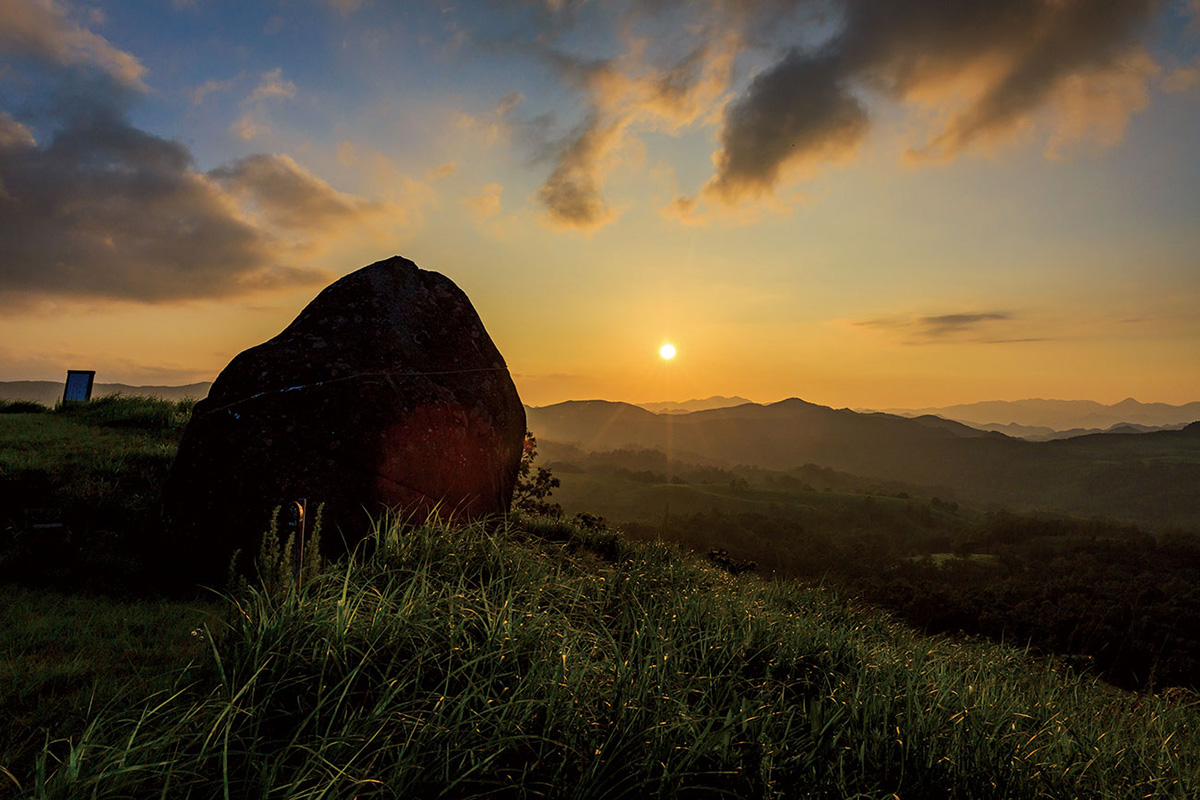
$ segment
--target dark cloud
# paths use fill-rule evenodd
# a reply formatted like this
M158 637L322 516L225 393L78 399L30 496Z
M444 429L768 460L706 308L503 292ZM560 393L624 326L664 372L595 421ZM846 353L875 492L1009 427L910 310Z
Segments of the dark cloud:
M325 280L329 274L295 262L299 253L319 251L322 238L390 212L389 206L339 192L283 155L256 155L207 173L197 170L191 151L182 143L141 131L129 122L128 110L141 92L144 71L137 60L63 17L55 5L14 1L0 5L0 55L17 56L16 74L45 88L37 103L22 109L0 108L0 294L8 308L31 306L40 298L63 297L163 301L203 297L220 297Z
M851 154L868 131L868 113L842 82L837 62L828 58L809 58L794 50L779 63L757 76L744 97L732 105L727 114L722 138L723 146L716 159L717 174L710 186L711 191L728 200L744 195L769 192L778 181L782 167L815 160L824 161L837 160Z
M552 172L538 191L538 198L545 208L548 221L557 227L587 230L600 227L611 219L612 213L601 196L598 171L599 161L610 146L617 132L613 127L603 125L594 117L586 122L582 129L563 149Z
M1008 132L1033 112L1046 105L1065 80L1118 68L1160 3L1155 0L1004 0L1000 2L958 4L924 0L899 5L853 0L842 45L847 70L886 87L902 99L923 90L936 91L963 73L974 71L974 97L925 148L938 155L954 155L980 139Z
M1090 125L1118 131L1105 139L1117 139L1127 117L1144 106L1144 83L1154 67L1147 58L1137 58L1139 36L1161 4L1158 0L994 0L984 3L923 0L895 3L872 0L841 0L830 5L840 21L831 37L808 57L793 49L752 82L745 95L726 109L715 176L706 191L729 201L771 189L787 166L807 160L834 160L852 150L868 129L868 114L850 92L850 86L885 95L896 101L945 107L963 97L943 128L913 150L917 156L949 158L978 143L1006 135L1066 94L1069 85L1092 77L1123 78L1133 87L1123 93L1122 102L1091 108L1080 100L1068 105L1062 124L1078 139Z
M0 291L155 300L229 294L245 281L260 283L272 269L275 243L269 235L247 222L217 184L194 170L191 155L182 144L139 131L109 109L92 109L71 117L44 147L21 135L10 118L0 140Z
M1127 120L1148 104L1148 81L1158 68L1140 43L1150 22L1167 0L989 0L985 2L949 2L945 0L635 0L605 5L605 12L620 16L627 51L619 56L575 55L570 33L595 22L596 5L511 0L532 13L536 38L504 46L534 55L588 98L587 116L603 121L580 135L580 149L587 150L586 138L618 122L643 121L649 129L672 131L695 120L720 120L714 174L701 194L730 204L772 193L779 184L820 165L852 158L871 129L870 105L884 101L933 121L911 144L910 158L947 160L973 148L993 146L1036 123L1044 123L1049 157L1084 139L1106 146L1121 141ZM577 207L604 208L600 190L583 192L587 180L571 180L558 192L564 176L598 175L598 169L584 170L574 150L557 151L574 159L574 167L561 162L540 197L545 202L564 195ZM711 70L713 62L751 64L768 63L738 96L732 96L732 70ZM696 215L698 197L677 199L675 206ZM693 103L701 95L709 107L698 114ZM717 91L695 92L705 82Z

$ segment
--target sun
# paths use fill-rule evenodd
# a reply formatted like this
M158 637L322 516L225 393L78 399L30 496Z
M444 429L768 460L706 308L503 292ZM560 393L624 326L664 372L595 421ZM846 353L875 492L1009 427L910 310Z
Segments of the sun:
M676 354L676 348L671 343L666 343L661 346L659 353L664 360L670 360L674 358Z

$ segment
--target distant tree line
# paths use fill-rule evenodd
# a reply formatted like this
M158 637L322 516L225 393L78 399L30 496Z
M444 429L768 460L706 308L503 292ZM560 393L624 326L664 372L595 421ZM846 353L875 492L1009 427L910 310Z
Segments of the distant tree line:
M1185 532L1152 535L1137 528L1092 520L994 512L979 522L957 515L957 507L944 501L912 502L904 515L866 498L841 521L840 531L764 514L699 513L666 520L659 525L631 523L623 527L634 538L671 540L702 553L720 550L733 558L755 561L761 573L821 581L889 610L926 632L977 635L1060 658L1125 689L1154 690L1180 686L1200 691L1200 538Z

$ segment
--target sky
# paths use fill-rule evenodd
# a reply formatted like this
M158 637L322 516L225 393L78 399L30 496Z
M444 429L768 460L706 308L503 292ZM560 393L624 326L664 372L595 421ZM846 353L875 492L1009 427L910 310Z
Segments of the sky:
M146 1L0 0L0 380L61 380L67 369L96 369L98 382L175 385L214 378L234 355L279 333L328 282L393 254L448 276L469 295L529 405L593 398L639 402L737 395L765 403L793 396L841 408L926 407L993 399L1200 401L1200 0L907 0L525 0L394 2L379 0ZM678 352L669 362L658 354L669 341Z

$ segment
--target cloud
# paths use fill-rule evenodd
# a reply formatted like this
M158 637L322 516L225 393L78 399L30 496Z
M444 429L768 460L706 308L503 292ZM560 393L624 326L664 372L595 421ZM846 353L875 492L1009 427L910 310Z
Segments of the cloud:
M227 91L232 87L236 80L232 78L221 81L211 79L191 91L190 95L191 101L194 106L199 106L203 104L206 97L210 94Z
M524 96L517 92L510 92L503 96L495 107L486 113L479 115L472 115L464 112L456 115L455 124L457 128L471 135L485 148L490 148L508 134L510 125L509 115L524 101Z
M1088 141L1098 147L1110 147L1122 142L1131 115L1144 110L1149 104L1149 80L1160 72L1160 67L1144 52L1137 49L1111 66L1075 76L1065 81L1055 90L1053 101L1055 124L1044 153L1051 159L1063 159L1072 147Z
M315 272L276 267L277 243L271 234L248 221L230 197L213 181L195 170L186 146L135 129L110 109L93 109L70 120L47 144L38 145L6 120L0 140L0 185L0 292L159 300L231 294L250 286L313 280Z
M231 126L230 131L245 142L269 133L269 127L264 123L258 121L253 113L246 113L235 121Z
M986 312L965 312L936 315L901 316L877 318L851 322L853 326L890 332L901 339L904 344L929 344L949 342L966 342L991 344L1046 341L1045 337L1014 337L996 332L1009 330L1018 319L1009 311L990 311Z
M918 317L916 321L916 325L923 335L934 338L947 336L975 330L985 323L996 321L1006 321L1012 318L1008 312L988 312L986 313L963 313Z
M0 149L11 148L32 147L37 143L30 129L6 113L0 111ZM0 186L0 196L3 196L4 187Z
M283 78L282 67L263 73L258 84L247 97L242 100L241 105L248 108L230 127L231 132L242 140L247 141L265 136L270 133L270 127L266 119L267 113L265 108L267 101L293 98L296 94L296 85L291 81Z
M243 103L248 104L258 103L268 99L281 98L293 98L296 93L296 87L293 82L282 77L282 68L277 68L268 72L264 73L259 83Z
M137 58L113 46L102 37L67 19L63 9L54 2L30 0L7 0L0 4L0 51L29 58L61 68L82 67L98 69L124 87L141 91L148 90L144 80L146 69Z
M620 136L620 124L604 123L596 116L586 121L582 131L571 139L559 157L552 172L536 193L545 210L545 220L553 227L586 231L597 229L616 218L600 193L603 179L602 159L612 151Z
M1066 97L1077 105L1066 114L1068 127L1079 118L1079 96L1070 92L1070 83L1106 76L1111 80L1128 79L1143 85L1151 71L1147 69L1148 58L1137 45L1137 37L1158 5L1154 0L1110 0L1106 2L1010 1L970 5L974 13L942 13L932 0L923 0L910 19L937 54L937 63L923 67L913 40L890 41L882 51L871 50L874 40L868 38L850 55L851 63L861 62L866 73L890 82L890 87L901 99L925 91L931 101L946 103L953 99L944 93L954 69L974 69L974 84L954 87L969 94L964 108L955 109L945 127L917 152L938 158L953 157L977 143L995 141L1031 122L1033 115L1047 106L1053 109ZM1123 90L1128 106L1111 106L1094 117L1110 128L1112 115L1125 119L1145 105L1139 92ZM894 32L902 36L907 25Z
M555 148L541 148L554 164L539 197L551 225L592 228L612 219L603 187L608 172L638 156L641 137L647 130L676 135L694 126L716 127L713 175L695 193L679 197L665 212L689 221L712 218L713 208L778 202L774 194L825 166L853 160L872 131L881 104L908 116L915 125L906 157L913 162L950 161L970 152L991 150L1025 137L1040 139L1049 158L1063 158L1078 149L1113 146L1122 140L1129 119L1147 106L1149 84L1159 68L1144 46L1153 19L1166 0L993 0L986 2L843 0L677 0L668 3L634 0L622 9L622 54L597 58L593 49L581 56L567 44L588 18L582 5L534 6L533 17L541 24L536 39L508 46L542 60L587 103L580 123ZM1170 85L1187 83L1189 75L1182 73ZM749 81L738 75L749 68Z
M913 160L949 160L974 147L993 145L1035 125L1041 112L1050 111L1051 127L1046 155L1061 158L1068 146L1088 140L1105 147L1121 140L1128 119L1147 105L1147 82L1158 68L1136 41L1158 4L1152 0L1074 0L1002 0L986 3L945 3L938 0L915 0L900 4L845 0L835 5L843 15L840 27L815 53L790 52L752 82L746 94L726 110L716 174L704 192L730 203L774 190L784 178L787 166L804 160L826 163L846 159L870 128L870 115L853 90L883 96L905 107L938 110L943 121L908 153Z
M1162 89L1167 92L1174 93L1187 92L1200 86L1200 56L1187 66L1174 68L1162 81Z
M678 53L654 54L650 38L628 35L625 54L613 59L582 59L542 44L526 46L567 81L585 92L588 103L587 118L562 140L541 145L539 154L555 162L550 174L536 194L545 211L541 219L552 227L585 231L596 230L617 218L600 192L608 174L617 166L639 159L643 153L637 134L643 131L660 131L675 134L707 117L722 101L729 83L737 48L737 36L728 33L714 34Z
M498 183L491 183L481 187L479 195L464 198L462 202L477 220L482 221L499 214L501 210L501 197L504 187Z
M431 182L444 179L453 176L458 171L458 167L457 163L453 161L445 162L430 170L427 174L427 180Z
M745 96L727 109L722 136L722 147L714 156L717 172L704 191L728 201L770 193L787 167L842 160L851 156L867 133L869 126L867 111L842 82L838 64L827 58L809 58L793 50L782 61L757 76Z
M130 91L143 74L129 66L137 61L62 18L57 6L10 3L0 7L4 20L20 22L23 39L14 46L12 27L0 32L0 51L23 56L14 65L20 75L46 81L48 101L35 110L37 126L8 109L0 109L0 301L8 308L35 308L55 298L160 302L239 295L328 280L328 272L312 267L312 260L348 232L392 222L393 205L339 192L286 155L255 155L206 173L199 171L187 145L140 130L129 121ZM264 75L261 99L290 93L280 72Z
M244 158L211 171L208 175L271 227L291 231L329 231L364 224L374 217L389 213L386 204L339 192L327 183L302 167L291 156L275 154L259 154Z

